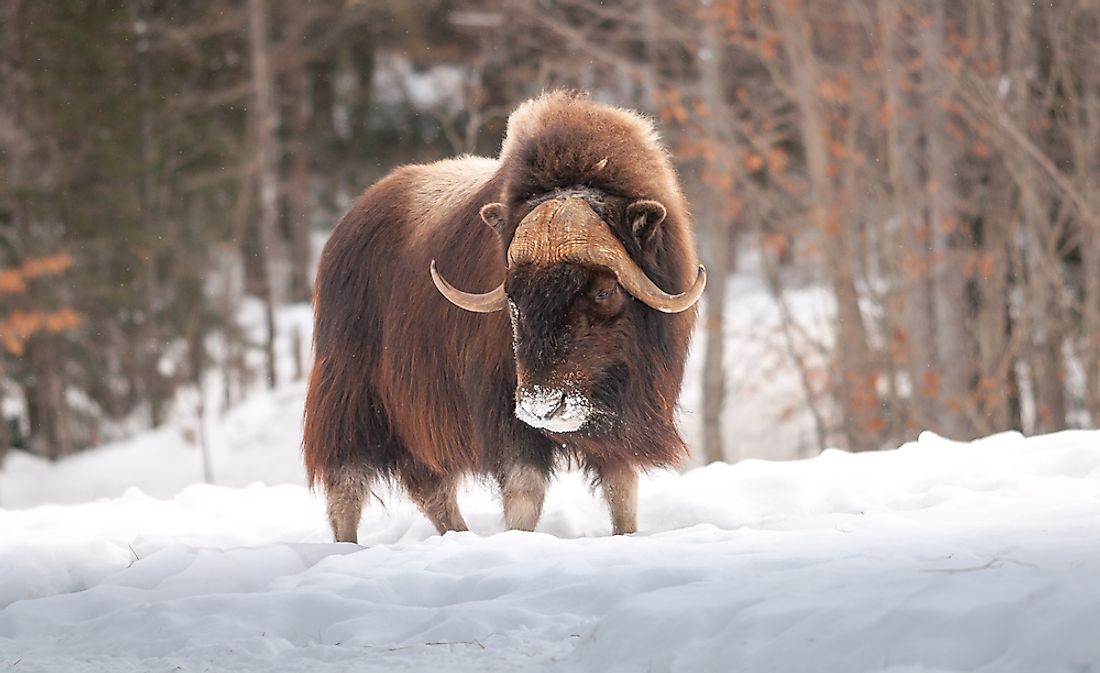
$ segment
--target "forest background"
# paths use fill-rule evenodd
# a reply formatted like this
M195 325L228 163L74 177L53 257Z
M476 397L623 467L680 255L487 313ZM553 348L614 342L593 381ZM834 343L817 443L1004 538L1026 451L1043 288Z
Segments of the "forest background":
M693 209L701 257L711 274L698 329L698 432L692 447L701 461L737 459L737 432L722 416L739 389L736 357L723 337L743 318L733 278L754 278L779 318L772 334L794 379L794 396L770 423L803 418L811 433L798 455L833 446L858 451L897 445L925 428L959 440L1010 429L1039 433L1100 424L1100 67L1100 3L1090 0L959 2L928 0L496 0L230 0L216 3L185 0L4 0L0 9L0 452L23 450L55 459L168 422L184 397L198 408L230 409L259 387L279 385L278 349L294 354L293 377L308 370L309 334L274 329L280 307L309 301L313 261L322 238L361 190L396 165L467 153L496 155L508 113L517 103L550 87L571 87L654 116L674 156ZM825 327L807 325L799 292L814 288ZM259 335L241 320L247 306L261 306ZM201 381L217 375L217 400Z

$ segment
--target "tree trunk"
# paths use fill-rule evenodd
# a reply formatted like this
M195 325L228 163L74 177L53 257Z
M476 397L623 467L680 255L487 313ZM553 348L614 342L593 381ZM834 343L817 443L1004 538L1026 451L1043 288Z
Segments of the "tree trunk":
M141 162L142 174L139 192L142 226L145 236L144 248L138 251L142 268L142 316L139 357L142 385L145 400L149 407L151 425L155 427L162 423L162 410L166 396L159 366L161 352L157 316L157 303L158 289L155 246L158 224L155 211L155 172L156 168L155 141L151 108L152 98L152 67L148 32L152 0L135 0L132 10L136 35L137 90L140 101L139 134L141 146Z
M1081 357L1086 379L1085 403L1092 427L1100 427L1100 221L1091 221L1083 217L1077 223L1077 234L1082 242L1082 278ZM1083 76L1078 99L1070 98L1068 102L1078 113L1070 116L1077 121L1073 154L1077 190L1090 199L1093 212L1100 212L1100 180L1095 169L1097 158L1100 154L1100 78L1094 71ZM1082 13L1076 17L1083 33L1089 33L1100 21L1088 8L1082 7ZM1076 57L1076 52L1068 51L1062 54L1063 60L1072 62Z
M307 31L306 12L294 11L285 28L288 60L285 72L286 92L285 96L286 126L289 138L287 191L286 197L290 231L290 277L289 300L298 302L311 300L312 285L309 271L311 255L310 244L312 205L311 182L311 158L306 138L309 128L308 104L309 92L308 64L302 54Z
M925 191L932 257L932 281L936 359L939 375L939 417L933 429L957 440L972 439L974 431L967 414L970 403L970 390L974 378L972 350L969 338L971 326L966 277L960 272L969 260L968 239L959 216L954 159L950 148L956 144L946 137L948 123L944 98L938 93L947 89L939 76L929 76L922 114L927 159L928 179ZM932 25L925 32L921 47L926 75L945 70L943 48L945 29L943 2L933 2Z
M1092 427L1100 426L1100 272L1100 242L1090 237L1083 243L1082 267L1084 271L1083 322L1083 361L1086 377L1086 402Z
M1035 417L1033 432L1040 433L1056 431L1066 427L1065 363L1062 350L1065 318L1062 306L1061 270L1054 227L1040 189L1044 182L1037 173L1030 158L1017 152L1009 156L1008 164L1020 194L1020 210L1027 249L1023 264L1026 274L1025 303L1025 318L1030 338L1028 357L1030 385L1034 397ZM1008 75L1011 81L1009 107L1015 124L1020 128L1028 128L1028 120L1033 113L1028 72L1036 63L1035 46L1030 35L1032 12L1030 4L1022 3L1012 7L1009 17L1009 44Z
M726 394L725 341L724 336L726 293L727 281L731 271L733 250L732 227L720 218L721 208L712 208L707 219L711 223L708 239L711 251L707 263L713 281L708 284L705 314L702 321L706 334L706 343L704 355L702 390L703 457L707 463L725 460L736 461L736 457L727 457L724 448L722 417Z
M901 279L900 305L894 319L900 328L904 344L904 365L910 384L908 411L909 431L934 428L938 417L938 367L935 350L935 327L930 270L932 266L928 243L930 238L928 223L918 209L918 195L922 192L915 160L916 142L910 125L902 126L901 112L909 108L911 101L905 98L901 89L902 72L896 37L904 20L898 0L884 0L878 5L877 34L881 36L880 57L887 114L885 114L887 163L893 211L898 219L897 244L886 253L893 253L896 272Z
M1051 270L1048 266L1052 251L1043 254L1040 250L1045 247L1044 237L1036 230L1049 224L1036 212L1029 220L1030 244L1033 249L1027 256L1028 307L1032 337L1029 373L1035 400L1035 433L1054 432L1065 428L1067 408L1065 388L1065 367L1062 349L1063 320L1060 290L1049 278Z
M239 329L236 318L237 301L232 271L233 263L223 263L222 268L222 293L219 306L225 345L222 364L223 400L223 409L228 409L234 406L237 398L234 394L233 384L235 379L238 383L238 388L243 374L237 367L239 357L240 345ZM228 260L231 256L227 254L223 256ZM239 249L231 252L239 254Z
M34 378L33 391L35 411L32 432L36 439L40 453L54 461L71 454L74 448L71 431L71 416L65 393L65 385L62 372L62 363L56 351L58 339L54 335L40 334L34 337L28 345L27 351Z
M979 306L975 323L981 375L978 387L980 410L979 417L985 419L986 425L978 429L984 434L1013 428L1021 429L1012 411L1019 406L1014 374L1016 358L1015 349L1011 347L1012 340L1009 303L1010 289L1009 283L1010 275L1011 216L1006 208L996 208L986 216L982 224L981 252L989 261L989 275L983 274L979 289ZM996 190L992 193L1011 193L1011 186L1003 175L999 181L1004 190Z
M31 141L24 127L26 112L23 106L27 91L27 72L21 59L25 51L22 13L26 4L21 0L9 0L1 4L4 10L4 44L0 46L4 108L0 112L8 141L2 149L6 157L5 196L10 202L10 220L16 239L22 243L20 251L24 259L32 257L43 247L29 212L26 193L34 174L25 165ZM30 375L24 389L31 425L32 448L54 460L71 453L73 446L70 424L70 416L63 377L62 361L56 353L60 339L51 334L39 332L28 340L24 354ZM29 299L31 306L41 306L39 291L32 289Z
M204 482L210 484L214 483L211 455L206 429L206 392L203 383L203 375L207 368L208 356L206 349L201 312L196 312L189 321L186 337L188 346L189 364L188 371L191 384L195 387L196 395L195 405L196 427L196 438L199 444Z
M714 281L708 285L704 327L707 334L703 368L702 413L703 457L707 463L726 460L722 421L722 412L725 406L726 382L724 329L727 280L733 266L733 224L723 216L723 200L727 195L720 192L716 185L703 186L706 207L700 211L700 223L704 225L704 234L708 242L706 263ZM702 28L703 44L707 57L699 60L700 85L704 101L715 112L702 122L711 142L719 144L735 142L732 133L727 125L729 117L723 90L723 49L716 25L708 21ZM723 166L704 166L702 170L723 171Z
M1051 235L1051 222L1039 202L1039 197L1029 185L1021 184L1022 196L1022 208L1027 236L1028 250L1024 261L1026 269L1026 310L1031 340L1028 356L1030 385L1034 396L1035 417L1032 432L1045 433L1066 428L1067 402L1065 388L1065 364L1062 350L1065 319L1061 303L1060 273L1056 251L1056 244Z
M0 122L7 121L12 126L11 133L18 134L18 121L15 109L17 104L16 77L19 40L18 25L20 14L24 0L8 0L0 5L0 17L3 29L2 40L0 44L0 81L3 87L0 91ZM6 179L10 188L18 188L20 181L19 175L21 160L19 156L18 139L13 137L10 141L0 146L0 153L5 159ZM4 390L3 379L7 372L2 363L5 358L0 345L0 467L12 441L7 417L3 413L3 396ZM14 208L10 216L14 219L18 218L18 209ZM21 223L13 222L13 228L18 232L21 227ZM0 193L7 197L6 189Z
M277 383L275 348L276 334L272 261L277 257L278 192L279 184L277 146L277 121L274 100L274 83L270 63L268 36L268 9L266 0L248 0L249 38L252 72L253 95L252 124L255 135L255 153L259 199L258 243L260 274L259 295L264 304L267 333L265 348L267 384L273 389Z
M6 455L11 446L12 439L8 420L7 416L3 414L5 385L3 385L3 381L6 371L0 362L0 468L3 467ZM0 355L0 360L2 360L2 355Z
M829 283L836 301L836 322L835 345L836 362L835 385L843 416L843 430L850 451L879 449L884 426L877 387L878 374L859 302L852 247L848 239L850 231L843 220L840 202L830 171L827 145L830 135L818 95L820 76L810 40L812 33L804 15L791 10L786 4L774 5L776 12L784 12L777 21L790 65L795 102L799 110L800 134L805 153L811 191L811 223L820 238Z

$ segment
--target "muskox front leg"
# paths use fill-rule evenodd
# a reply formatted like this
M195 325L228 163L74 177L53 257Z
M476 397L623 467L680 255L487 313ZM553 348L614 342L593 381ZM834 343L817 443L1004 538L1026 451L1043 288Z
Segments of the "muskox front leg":
M636 471L628 466L604 466L596 468L602 491L610 511L613 535L633 533L637 531L637 493L638 477Z
M501 479L501 484L505 522L510 530L534 531L541 515L544 502L548 478L545 472L531 465L517 463L508 467Z

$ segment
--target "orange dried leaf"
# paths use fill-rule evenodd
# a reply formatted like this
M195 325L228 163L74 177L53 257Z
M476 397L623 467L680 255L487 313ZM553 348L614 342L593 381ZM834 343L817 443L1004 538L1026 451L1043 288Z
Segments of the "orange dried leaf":
M884 101L880 107L878 116L880 123L885 124L889 123L894 118L895 110L893 104L888 101Z
M23 274L28 278L35 278L46 275L57 275L63 272L71 266L72 262L72 258L66 253L60 253L54 255L28 260L23 264L22 269Z
M762 236L761 244L764 249L777 257L781 256L786 253L789 243L789 239L786 234L779 232L767 232Z
M821 225L824 233L830 236L836 236L840 235L841 225L840 209L835 203L824 215L821 219Z
M884 431L886 426L885 420L881 416L876 414L868 418L864 424L866 433L873 435L877 435Z
M778 34L774 32L769 32L760 43L760 49L759 53L764 60L771 61L776 59L778 54L778 48L780 41Z
M68 308L62 308L44 317L45 329L51 333L58 333L70 330L78 326L83 322L83 318L77 313Z
M729 219L737 219L741 214L744 207L744 200L737 197L730 197L724 201L721 208L721 212L723 216Z
M850 96L847 86L838 81L830 80L823 80L818 87L818 94L822 100L832 103L844 103L848 101Z
M978 272L982 278L987 280L991 278L994 272L996 265L995 256L991 253L986 252L981 254L978 261Z
M923 397L930 399L938 397L939 393L939 375L935 370L929 369L921 375L921 393Z
M26 284L22 273L16 269L5 269L0 272L0 295L5 294L19 294L26 291Z
M767 162L769 171L775 174L782 173L788 165L789 161L787 153L783 149L776 147L768 149L767 156Z

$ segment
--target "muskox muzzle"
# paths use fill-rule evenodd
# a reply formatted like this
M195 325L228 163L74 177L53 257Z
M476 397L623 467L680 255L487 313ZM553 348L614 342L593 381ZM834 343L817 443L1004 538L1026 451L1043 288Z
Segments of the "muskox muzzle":
M551 387L533 386L517 390L515 413L520 420L533 427L559 433L574 432L582 428L590 416L590 404L584 396L575 391L568 391Z
M687 310L699 300L706 283L706 270L701 264L693 286L683 293L669 294L657 286L632 259L623 245L583 197L572 195L546 200L529 213L520 223L507 252L507 265L509 270L518 264L529 263L543 265L566 262L598 265L610 269L627 292L653 309L668 313L677 313ZM467 293L454 287L437 271L434 259L429 270L436 287L443 296L460 308L481 313L498 311L508 306L503 284L484 294Z

